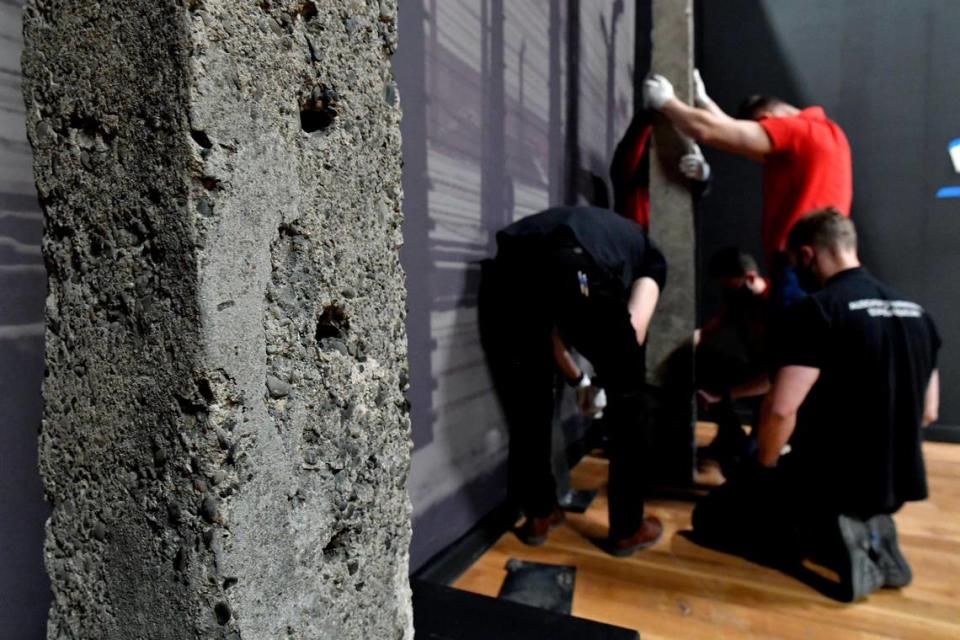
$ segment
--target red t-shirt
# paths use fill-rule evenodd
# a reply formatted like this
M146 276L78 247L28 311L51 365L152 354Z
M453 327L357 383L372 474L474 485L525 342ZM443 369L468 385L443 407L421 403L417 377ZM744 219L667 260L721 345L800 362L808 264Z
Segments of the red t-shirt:
M649 229L650 215L649 182L649 155L650 141L653 128L652 122L653 112L645 109L636 113L623 137L616 147L610 167L610 176L614 191L614 208L617 213L640 224L645 230Z
M852 167L849 143L842 129L825 115L822 107L809 107L795 116L765 118L759 122L770 138L773 149L764 160L762 240L764 250L769 261L778 252L785 251L788 234L795 222L805 214L815 209L831 206L849 217L852 198Z

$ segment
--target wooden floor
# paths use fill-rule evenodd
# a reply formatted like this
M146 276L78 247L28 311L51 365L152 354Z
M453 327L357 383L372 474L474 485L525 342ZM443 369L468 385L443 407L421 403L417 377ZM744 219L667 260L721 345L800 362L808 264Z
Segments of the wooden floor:
M834 602L801 583L772 570L697 546L676 533L690 527L691 502L656 499L647 503L648 513L658 516L666 527L661 543L624 560L608 557L586 539L606 534L606 461L587 457L573 472L576 488L597 488L602 491L586 514L570 516L567 523L553 532L547 544L538 548L526 547L509 532L454 584L460 589L497 596L509 558L577 566L573 615L639 630L644 640L659 638L879 638L960 639L960 445L928 443L925 448L931 499L907 505L896 517L901 545L914 570L914 583L903 590L881 590L859 604L847 605ZM698 427L698 439L708 438L709 426Z

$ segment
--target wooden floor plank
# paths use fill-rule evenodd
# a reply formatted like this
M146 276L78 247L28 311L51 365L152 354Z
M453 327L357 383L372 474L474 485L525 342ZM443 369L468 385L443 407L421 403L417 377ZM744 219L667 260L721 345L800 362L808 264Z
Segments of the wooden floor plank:
M902 545L914 568L915 582L904 590L884 590L853 606L836 603L803 584L776 571L693 544L677 532L689 529L693 503L682 500L652 500L647 503L649 512L660 517L666 527L664 537L656 546L623 560L610 557L589 541L591 537L603 537L607 528L606 461L588 456L572 473L576 487L598 489L600 494L586 514L570 515L567 522L552 533L546 546L530 548L508 533L455 583L458 588L493 596L498 594L509 558L576 566L577 576L573 607L574 615L640 630L644 639L729 638L915 638L934 639L960 638L960 487L960 446L928 442L925 446L932 497L926 502L909 504L896 516ZM715 469L701 474L707 483L721 481ZM713 430L700 424L698 440L708 440Z

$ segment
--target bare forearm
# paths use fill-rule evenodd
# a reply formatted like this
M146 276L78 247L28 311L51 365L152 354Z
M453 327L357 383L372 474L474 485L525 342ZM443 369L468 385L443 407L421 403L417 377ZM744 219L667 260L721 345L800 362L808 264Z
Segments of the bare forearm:
M659 287L654 279L647 277L643 277L633 283L628 308L631 324L635 332L637 343L641 345L645 343L648 328L659 297Z
M754 160L762 161L765 155L772 151L772 144L763 127L757 122L731 118L716 106L716 112L706 108L694 108L674 98L664 103L660 110L682 133L698 141L719 149L745 156Z
M552 336L554 359L563 376L568 380L576 380L580 378L582 372L577 364L560 336L558 331L554 328Z
M711 99L707 97L707 100L699 104L701 108L706 110L719 119L733 120L734 119L725 112Z
M699 141L703 140L704 135L710 127L710 118L716 117L709 110L696 108L676 99L671 99L662 106L661 111L682 133Z
M934 369L929 380L925 395L924 404L924 411L922 421L922 425L925 427L937 421L939 417L940 391L939 371Z
M763 466L772 467L776 465L782 450L789 440L796 426L796 413L786 414L776 412L768 400L763 405L758 433L758 460Z
M765 397L761 409L760 423L758 431L758 461L765 466L775 466L782 450L794 432L800 407L820 375L820 368L798 365L788 365L779 369L775 375L772 387Z

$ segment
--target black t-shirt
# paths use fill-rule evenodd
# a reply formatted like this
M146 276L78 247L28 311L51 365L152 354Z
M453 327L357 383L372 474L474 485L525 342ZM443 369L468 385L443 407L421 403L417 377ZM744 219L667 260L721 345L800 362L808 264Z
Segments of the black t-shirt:
M610 210L592 207L557 207L523 218L497 233L498 244L502 249L516 239L546 238L571 234L577 243L596 262L598 266L622 284L625 290L629 290L633 282L643 277L653 278L662 291L666 278L666 265L662 253L649 239L640 225L624 218Z
M784 466L800 475L796 478L814 500L852 514L893 513L906 501L925 499L927 491L920 432L926 390L936 362L940 341L934 322L922 307L897 295L860 267L838 273L820 290L789 307L774 334L772 357L774 368L795 365L818 368L821 374L800 410L796 430L791 440L792 452L783 459Z

